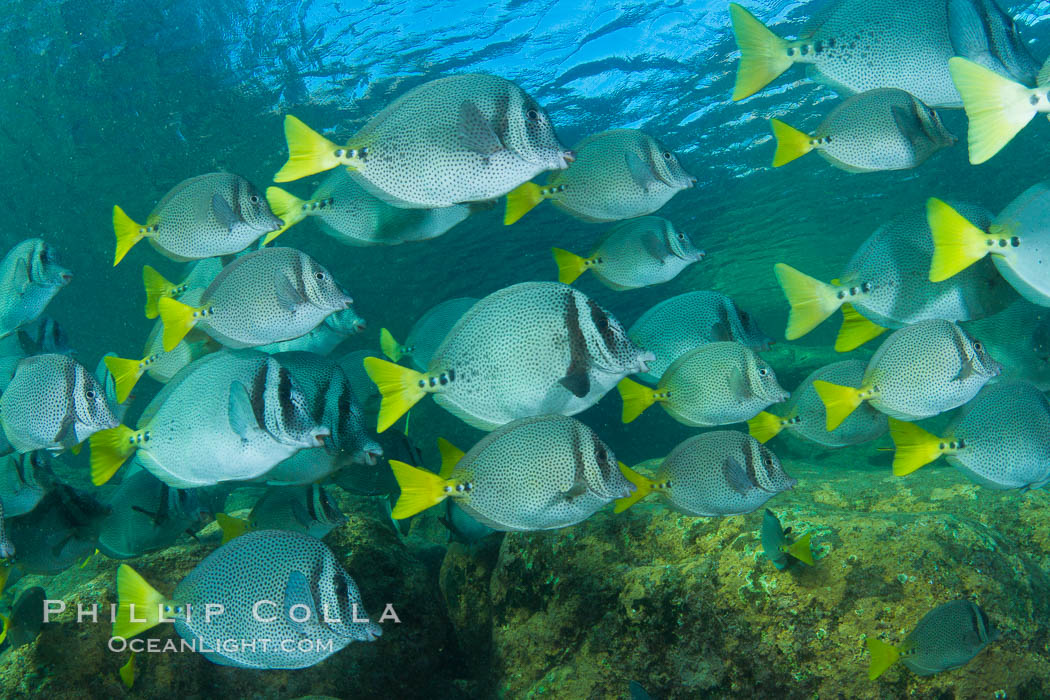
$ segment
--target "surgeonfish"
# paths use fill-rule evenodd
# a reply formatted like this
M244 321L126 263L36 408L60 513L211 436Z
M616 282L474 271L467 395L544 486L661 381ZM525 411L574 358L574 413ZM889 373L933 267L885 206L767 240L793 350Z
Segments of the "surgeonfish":
M787 568L795 561L801 561L810 566L814 565L810 542L813 533L808 533L794 541L788 538L791 528L784 529L780 521L774 513L767 508L764 512L760 533L760 537L764 554L779 571Z
M12 247L0 262L0 337L7 336L38 318L56 294L72 280L72 273L59 264L57 253L51 245L38 238L25 240Z
M4 621L4 649L17 649L34 641L39 634L43 624L43 617L42 612L45 606L44 602L47 597L46 590L38 585L22 590Z
M246 520L226 516L218 520L223 532L223 543L247 532L259 530L283 530L303 533L320 539L347 521L347 517L343 514L328 491L317 483L307 485L271 487L258 499Z
M920 165L937 151L953 145L956 139L945 127L936 113L910 94L895 88L879 88L848 97L833 110L811 134L799 130L778 119L771 119L771 125L777 144L772 166L780 167L814 150L833 166L853 173L910 169Z
M48 451L37 450L20 454L12 452L0 458L0 500L3 504L4 517L15 517L30 512L43 498L55 481Z
M963 324L967 331L980 338L989 352L1002 366L1000 381L1011 379L1029 381L1044 391L1050 391L1050 308L1036 305L1022 298L1018 299L1005 310L989 317Z
M13 377L0 397L0 422L8 440L16 451L21 453L44 449L57 452L74 447L98 431L115 427L118 423L107 401L104 388L84 366L64 354L46 354L20 359Z
M269 355L252 351L224 351L201 358L185 368L155 396L139 418L137 430L123 425L91 435L91 480L97 485L107 482L132 454L137 454L139 464L173 488L193 488L228 481L248 480L262 475L300 449L319 446L332 429L317 424L304 397L290 373Z
M904 212L878 228L859 246L836 280L825 283L782 263L776 265L774 271L791 308L785 335L788 340L794 340L809 332L838 309L842 308L843 320L835 345L837 352L849 351L882 334L887 328L894 329L931 319L962 321L987 317L1004 309L1018 297L987 260L973 266L947 281L929 282L928 269L935 250L925 208L916 208ZM991 213L976 205L957 203L958 208L984 229L991 223Z
M1018 488L1024 490L1039 488L1050 482L1050 403L1043 392L1028 382L1003 382L986 385L937 436L916 425L890 419L890 432L896 447L893 469L895 475L906 475L944 455L950 463L976 482L991 488L1002 489Z
M898 330L885 339L868 363L860 387L843 386L822 380L815 380L813 386L825 406L828 432L835 430L863 401L890 417L905 421L912 421L936 415L967 403L992 378L998 375L1001 367L987 352L982 343L953 322L941 320L927 320Z
M698 248L685 233L677 230L671 222L660 217L651 216L626 221L615 226L599 241L593 253L585 258L560 248L551 248L559 273L559 282L570 284L589 269L602 283L614 290L626 290L668 282L691 265L704 259L706 253Z
M1050 214L1050 182L1040 182L1030 187L1010 202L986 229L935 197L928 200L927 208L934 249L929 271L929 278L933 283L948 279L989 255L1002 277L1021 295L1033 303L1042 306L1050 306L1050 226L1045 222Z
M291 248L274 247L257 250L236 259L225 267L202 294L199 304L192 306L168 297L159 299L158 308L164 324L163 345L166 351L172 350L191 329L197 327L227 347L242 348L268 344L299 337L316 327L330 314L350 307L352 299L337 283L330 272L307 255Z
M256 347L255 349L269 354L285 352L302 351L323 355L328 355L344 341L356 334L362 333L367 327L366 321L358 315L352 307L331 314L319 325L304 335L293 339Z
M866 643L871 656L868 679L875 680L899 660L913 673L919 676L926 676L960 667L966 664L988 645L1000 637L1000 633L991 622L984 610L970 600L956 600L941 605L928 612L908 635L900 646L894 646L879 639L873 635L867 636Z
M383 352L391 361L396 362L405 357L410 358L412 365L421 371L426 371L432 356L458 321L479 300L471 297L460 297L446 300L430 308L414 323L403 344L398 343L390 332L386 328L381 329L381 347Z
M592 299L572 287L552 282L524 282L499 290L478 301L457 323L432 357L426 373L367 356L363 361L366 370L384 396L377 424L381 433L429 392L438 404L474 427L487 431L519 418L554 413L571 416L591 406L628 374L645 371L652 354L639 349L630 341L620 323Z
M453 452L454 458L445 457L440 475L393 459L390 463L402 492L391 514L396 519L404 519L451 498L468 516L497 531L530 531L562 528L580 522L614 499L628 496L634 490L620 472L614 454L594 432L574 418L558 415L544 415L517 420L494 430L464 454L447 445L442 449Z
M476 212L492 209L496 203L490 201L474 202L431 209L419 208L408 209L392 205L371 194L354 180L344 167L332 172L312 194L308 200L303 200L280 188L274 187L267 188L267 197L274 212L284 220L285 226L267 236L263 244L268 244L294 225L307 218L312 218L324 234L344 244L354 246L392 245L432 239L444 234Z
M970 57L1014 75L1031 70L1032 60L1018 36L1013 20L987 0L916 0L903 4L896 0L834 0L813 16L797 40L789 41L777 36L739 4L729 4L734 36L741 53L732 99L741 100L761 90L796 63L807 64L807 76L845 96L880 88L899 88L933 108L963 106L963 88L949 71L949 60L954 56Z
M636 129L615 129L587 137L574 147L575 160L567 169L550 174L544 187L528 181L508 193L504 224L513 224L542 201L548 199L559 209L586 222L609 222L648 215L658 210L678 192L694 186L697 179L685 171L676 154L649 135Z
M115 267L137 242L145 238L160 253L171 259L183 261L213 257L236 253L246 248L260 237L281 227L283 222L272 213L266 199L252 184L239 175L219 172L193 177L183 181L168 191L142 224L134 222L119 206L113 206L113 224L116 237Z
M763 444L784 430L802 439L829 447L838 447L868 442L876 439L887 431L887 416L866 403L862 404L831 432L827 430L826 409L812 383L819 380L842 386L861 387L867 363L861 360L846 360L827 365L811 373L791 395L778 415L764 411L748 421L749 434Z
M638 376L648 382L656 383L670 365L682 355L707 343L734 341L756 351L768 350L773 341L759 328L752 315L738 307L730 297L714 291L693 291L665 299L647 310L628 330L628 337L640 347L655 354L655 359L648 363L649 371Z
M690 516L709 517L750 513L762 506L772 497L795 486L798 481L784 472L779 459L767 448L746 434L735 431L711 431L690 438L679 444L660 464L655 475L651 478L621 464L621 469L626 477L635 487L634 493L617 501L615 512L623 512L653 491L676 510Z
M623 423L630 423L654 403L658 403L676 420L686 425L699 427L724 425L748 420L770 405L786 400L789 395L778 383L773 369L752 350L734 342L720 342L706 344L678 358L666 371L654 389L624 377L617 386L623 400Z
M54 575L80 562L95 551L102 522L110 512L110 507L96 499L92 494L56 482L31 512L24 515L8 519L5 523L8 541L13 548L18 567L29 573L48 575Z
M433 80L411 89L375 115L343 146L333 143L289 114L284 120L290 159L274 177L275 182L292 181L342 165L346 166L354 180L369 193L396 207L432 209L497 198L545 170L565 169L575 156L560 144L545 110L517 85L501 77L479 74L459 74Z
M150 319L157 318L159 314L158 304L161 297L170 297L176 299L182 299L188 292L198 289L206 289L223 268L222 259L218 257L200 259L189 264L189 269L180 282L174 283L168 280L154 268L148 265L143 266L143 284L146 296L145 309L145 316Z
M170 599L156 590L128 565L122 563L117 572L118 613L113 626L113 636L129 638L151 629L165 619L174 619L175 633L198 648L208 648L203 656L213 663L234 667L264 669L290 669L311 667L354 641L373 641L383 633L380 626L366 615L357 586L325 544L309 535L279 530L260 530L235 538L207 555L176 587ZM265 640L269 643L222 645L220 640ZM222 606L222 614L204 615L208 604ZM303 650L299 640L313 640L308 652Z

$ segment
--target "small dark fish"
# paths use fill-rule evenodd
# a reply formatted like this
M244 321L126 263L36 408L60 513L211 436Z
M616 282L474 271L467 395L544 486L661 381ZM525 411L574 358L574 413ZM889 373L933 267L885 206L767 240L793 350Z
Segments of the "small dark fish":
M24 590L19 596L8 616L3 618L5 649L16 649L34 641L40 632L43 622L42 614L46 593L42 587L37 586Z
M33 511L25 515L6 520L7 535L17 554L14 562L29 573L56 574L81 561L95 551L102 523L111 510L109 506L97 500L90 494L59 483L48 492Z
M775 514L767 508L764 513L761 529L761 540L765 556L771 561L778 570L787 569L796 559L811 566L814 565L810 544L811 532L793 542L788 538L791 528L784 529Z

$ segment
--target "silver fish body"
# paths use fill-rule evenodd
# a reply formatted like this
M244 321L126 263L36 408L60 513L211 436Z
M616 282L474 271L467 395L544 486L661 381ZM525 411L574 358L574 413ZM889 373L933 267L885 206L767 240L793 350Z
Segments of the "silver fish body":
M11 248L0 263L0 336L5 336L30 323L41 315L53 297L72 280L72 273L60 265L54 248L40 238L25 240Z

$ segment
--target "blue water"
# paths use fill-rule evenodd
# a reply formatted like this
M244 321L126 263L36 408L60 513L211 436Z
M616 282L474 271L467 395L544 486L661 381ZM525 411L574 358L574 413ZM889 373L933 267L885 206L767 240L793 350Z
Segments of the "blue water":
M660 211L708 252L708 258L664 286L614 293L587 275L577 284L628 324L660 299L697 288L729 293L771 335L781 340L788 310L772 272L774 262L787 262L822 280L836 276L859 243L888 218L935 195L975 201L995 212L1050 169L1046 121L1038 117L992 161L976 168L966 162L964 113L943 110L942 119L962 141L916 170L856 176L831 168L814 155L775 172L769 166L774 148L766 119L781 116L803 129L815 127L838 99L831 90L806 80L797 66L751 100L730 101L737 56L724 1L589 2L564 0L390 2L201 0L10 0L0 24L0 163L4 163L0 249L37 235L55 245L76 279L47 309L71 336L79 360L92 369L105 351L135 358L151 325L141 314L141 266L147 263L176 278L179 267L139 244L117 268L112 267L112 205L141 218L176 182L216 169L238 173L264 188L286 159L282 121L289 112L334 137L348 138L373 114L405 91L446 74L488 72L515 81L546 108L562 142L571 145L589 134L617 127L639 128L660 138L699 180ZM501 207L475 216L440 239L390 248L343 248L304 222L281 239L322 261L354 296L356 309L370 326L346 348L377 348L381 326L403 339L414 320L439 299L487 294L516 282L556 278L548 249L554 245L586 253L607 227L577 222L545 204L512 227L503 227ZM660 415L645 415L626 432L619 421L620 401L611 395L583 416L628 464L662 454L695 432ZM437 434L469 447L481 435L427 401L414 417L429 460ZM748 7L780 36L793 36L826 2L750 2ZM1050 3L1043 1L1008 5L1035 57L1050 54ZM829 346L836 330L827 323L805 338L805 346ZM144 681L159 698L175 692L175 682L161 675ZM70 479L86 487L86 458L71 461ZM789 365L776 369L791 388L806 372ZM288 186L304 198L323 175Z

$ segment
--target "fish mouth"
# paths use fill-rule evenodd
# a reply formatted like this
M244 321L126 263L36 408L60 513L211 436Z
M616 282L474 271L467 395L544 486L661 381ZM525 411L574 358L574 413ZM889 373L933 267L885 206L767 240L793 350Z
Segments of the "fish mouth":
M695 260L697 261L701 261L705 259L707 255L705 250L699 250L694 256Z
M353 328L354 333L360 333L364 332L367 328L366 322L362 320L354 323Z
M576 153L570 149L559 153L558 157L560 165L559 165L558 169L567 169L571 163L575 162L576 158Z
M654 362L656 358L655 354L650 351L644 351L638 355L638 364L639 370L635 373L649 373L649 363Z
M320 427L310 432L306 439L305 443L307 447L325 447L326 443L325 438L331 436L331 429L324 427Z
M377 446L378 447L368 448L358 451L354 456L354 461L367 466L374 466L378 464L379 460L383 455L383 449Z

